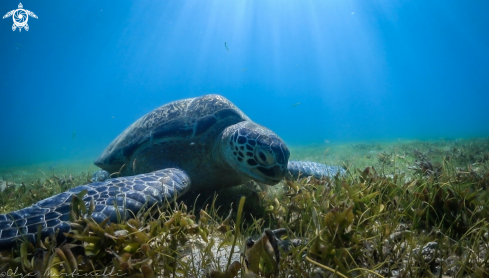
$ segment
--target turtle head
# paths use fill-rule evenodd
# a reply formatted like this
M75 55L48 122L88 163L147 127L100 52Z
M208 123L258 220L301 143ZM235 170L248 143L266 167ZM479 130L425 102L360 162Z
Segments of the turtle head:
M285 176L287 169L288 161L290 153L285 143L272 131L264 127L248 121L244 121L228 127L222 132L222 139L220 143L220 152L221 160L233 168L246 179L251 179L257 182L272 185L276 184Z

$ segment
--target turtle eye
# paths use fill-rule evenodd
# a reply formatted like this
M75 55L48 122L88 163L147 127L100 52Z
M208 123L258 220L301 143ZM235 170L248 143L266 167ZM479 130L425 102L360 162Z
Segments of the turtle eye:
M272 165L274 162L274 160L272 154L269 152L260 148L256 148L255 151L255 158L261 165L266 166Z

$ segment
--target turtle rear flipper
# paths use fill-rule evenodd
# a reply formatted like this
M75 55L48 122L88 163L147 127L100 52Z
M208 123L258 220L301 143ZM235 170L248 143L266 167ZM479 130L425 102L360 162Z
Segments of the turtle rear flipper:
M29 29L29 27L27 23L26 23L24 27L27 32ZM20 27L19 29L21 29Z
M12 26L12 31L15 31L17 27L16 28L15 22ZM19 27L19 29L20 29L20 28Z

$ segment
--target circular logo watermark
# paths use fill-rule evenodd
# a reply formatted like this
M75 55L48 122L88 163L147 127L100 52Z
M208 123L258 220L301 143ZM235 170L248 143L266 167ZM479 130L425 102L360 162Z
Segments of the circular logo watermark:
M9 12L3 16L3 19L7 18L11 16L12 16L13 20L12 31L14 31L18 28L20 33L23 27L27 32L29 29L29 25L27 24L29 17L30 16L37 19L39 17L32 12L28 10L23 9L23 5L19 2L18 9Z

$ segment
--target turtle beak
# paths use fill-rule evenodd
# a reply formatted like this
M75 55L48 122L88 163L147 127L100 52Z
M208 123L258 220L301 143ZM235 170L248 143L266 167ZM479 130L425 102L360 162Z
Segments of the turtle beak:
M274 185L281 181L285 176L286 172L286 171L276 164L275 166L267 168L262 166L257 167L252 170L252 177L256 182L260 182L269 185Z

